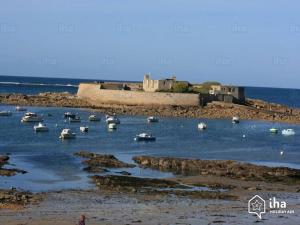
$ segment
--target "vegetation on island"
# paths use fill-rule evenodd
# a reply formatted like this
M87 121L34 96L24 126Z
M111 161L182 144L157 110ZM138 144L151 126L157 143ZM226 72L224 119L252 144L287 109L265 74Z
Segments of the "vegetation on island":
M213 85L220 85L222 84L216 81L209 81L199 84L191 84L187 82L181 81L176 81L172 89L168 90L162 90L159 92L164 92L183 93L199 93L208 94L209 92L209 90L211 90Z

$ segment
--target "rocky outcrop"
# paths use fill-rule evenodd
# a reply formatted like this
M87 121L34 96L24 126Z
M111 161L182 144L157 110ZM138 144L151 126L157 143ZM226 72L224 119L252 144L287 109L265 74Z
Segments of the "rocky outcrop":
M142 189L157 188L174 188L179 186L178 182L160 179L144 178L135 177L121 176L114 175L100 176L97 175L92 177L93 182L100 188L102 188L120 191L129 191L134 192L139 190L140 192Z
M143 178L139 177L117 176L113 175L101 176L92 176L92 180L96 185L99 189L109 191L123 192L138 193L142 193L144 197L145 194L156 195L170 195L185 196L192 197L193 199L197 198L210 199L225 199L230 200L237 199L237 197L224 192L214 191L193 190L194 186L189 186L179 183L175 181L163 179Z
M10 169L4 168L2 167L6 164L8 164L9 160L9 156L5 155L0 155L0 176L12 176L17 174L18 173L22 173L22 174L26 173L26 171L18 169Z
M238 114L241 119L254 120L262 120L280 122L295 123L300 124L300 109L292 109L282 105L264 102L265 101L251 99L247 99L246 105L242 105L220 102L213 102L204 107L196 106L154 106L156 107L148 106L128 105L106 104L96 106L74 95L67 93L52 93L49 92L45 93L41 93L38 95L10 94L0 94L0 104L24 105L41 106L72 107L91 108L100 112L110 114L114 113L118 114L135 115L153 115L163 117L178 117L201 118L208 118L217 119L226 118L230 119Z
M222 177L227 177L245 180L256 180L260 181L281 182L285 182L300 183L300 170L281 167L273 167L259 166L247 163L243 163L235 161L229 160L211 160L187 159L164 157L137 156L132 159L141 166L156 169L167 171L171 171L182 174L193 175L210 175Z
M0 94L0 103L5 104L20 105L41 106L46 106L67 107L89 107L92 106L85 101L80 99L79 99L74 95L71 94L67 92L59 93L45 92L47 93L41 93L37 95L14 94Z
M92 173L96 173L107 172L108 170L104 168L131 168L136 166L132 164L125 163L117 159L115 156L111 155L105 155L93 153L85 151L81 151L74 154L77 156L79 156L87 159L82 162L87 165L87 167L83 169L85 170Z
M0 209L2 208L6 208L6 207L10 208L14 208L15 207L7 207L12 205L21 206L27 205L27 204L39 201L41 199L37 196L34 196L32 193L28 192L17 191L17 190L13 188L10 190L0 190Z
M2 166L8 162L9 158L9 156L5 155L0 155L0 166Z

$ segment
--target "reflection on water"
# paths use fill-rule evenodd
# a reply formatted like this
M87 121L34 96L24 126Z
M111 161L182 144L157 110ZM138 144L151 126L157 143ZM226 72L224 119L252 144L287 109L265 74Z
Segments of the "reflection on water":
M295 125L279 124L273 124L268 122L248 121L243 121L239 124L232 124L230 120L218 120L174 118L161 118L159 123L148 124L144 116L120 116L121 122L116 131L108 133L103 114L101 122L88 122L90 112L86 110L58 108L28 107L29 110L44 115L45 122L49 128L49 132L41 133L34 133L32 123L22 124L20 120L24 112L16 112L10 117L0 117L0 154L11 153L11 163L15 164L17 168L28 170L28 174L5 178L1 178L0 188L14 186L35 191L81 188L92 188L86 173L82 171L83 166L80 158L73 156L74 152L85 150L100 153L113 154L121 160L132 163L131 157L138 155L167 156L206 159L229 159L273 165L277 164L292 167L299 167L300 163L299 139L300 127ZM141 168L131 168L110 170L110 173L119 172L125 170L136 176L147 177L169 177L173 174ZM157 138L156 142L147 143L139 142L134 142L133 138L136 134L144 131L153 133ZM275 135L268 132L269 128L274 126L280 129L289 128L295 128L296 136L285 137L280 134ZM83 122L70 124L64 121L63 114L67 111L77 112ZM78 134L76 139L63 141L58 138L63 128L70 128ZM197 126L198 121L203 121L208 125L208 129L204 131L198 131ZM78 128L82 125L89 125L89 133L80 133ZM5 109L15 111L13 106L0 106L0 111ZM279 154L283 149L284 155Z

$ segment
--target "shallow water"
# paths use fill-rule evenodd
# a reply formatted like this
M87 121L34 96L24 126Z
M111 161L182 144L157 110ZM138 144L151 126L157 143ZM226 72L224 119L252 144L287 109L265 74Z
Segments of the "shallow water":
M90 111L78 109L35 107L28 107L29 111L44 114L45 122L49 128L49 132L36 134L33 130L33 123L24 124L20 122L23 112L16 112L10 117L0 117L0 153L11 153L11 167L27 170L28 174L5 178L1 178L0 188L12 186L33 191L41 191L67 189L84 189L93 187L89 182L88 175L82 169L81 159L73 155L76 151L85 150L100 153L106 153L113 154L120 159L127 162L132 162L131 157L138 155L168 156L205 159L230 159L266 165L300 168L300 141L299 137L300 129L299 125L273 124L268 122L254 121L243 121L239 124L232 124L230 120L221 120L174 118L161 118L159 123L148 124L144 116L120 116L121 122L116 131L109 132L106 127L103 114L101 122L88 122ZM134 176L149 177L169 177L173 174L148 169L132 168L110 170L112 174L124 170L131 172ZM157 137L156 142L146 143L133 141L134 136L142 131L151 132ZM280 134L275 135L268 132L269 128L275 126L280 129L289 128L295 128L296 136L285 137ZM63 114L68 111L76 112L82 118L82 122L70 124L64 122ZM63 141L58 138L63 128L70 128L78 134L76 139ZM198 131L197 124L200 120L208 124L208 129L204 131ZM79 132L79 125L89 125L89 132L84 134ZM14 110L13 106L0 106L0 110ZM284 154L280 155L280 150L284 150ZM51 117L46 115L52 113Z

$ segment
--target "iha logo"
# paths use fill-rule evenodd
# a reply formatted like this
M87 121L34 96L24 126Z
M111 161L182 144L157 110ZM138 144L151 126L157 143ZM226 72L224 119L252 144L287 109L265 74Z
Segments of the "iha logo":
M266 213L266 209L265 200L258 195L253 196L248 202L248 212L251 214L256 214L259 219L262 219L262 214Z
M248 212L251 214L256 214L259 219L262 219L262 214L265 214L266 212L266 202L261 196L257 195L253 196L248 202ZM287 210L287 205L286 201L279 201L275 198L277 197L273 197L269 199L268 206L270 210L269 213L272 214L290 214L294 213L294 210L288 209Z

